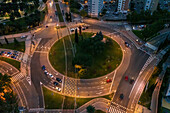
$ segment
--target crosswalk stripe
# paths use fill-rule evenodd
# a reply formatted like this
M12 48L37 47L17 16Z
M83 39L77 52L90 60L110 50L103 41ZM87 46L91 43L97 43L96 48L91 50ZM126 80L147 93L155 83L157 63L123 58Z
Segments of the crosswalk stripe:
M11 81L14 82L15 82L25 77L25 74L24 76L21 72L11 78Z

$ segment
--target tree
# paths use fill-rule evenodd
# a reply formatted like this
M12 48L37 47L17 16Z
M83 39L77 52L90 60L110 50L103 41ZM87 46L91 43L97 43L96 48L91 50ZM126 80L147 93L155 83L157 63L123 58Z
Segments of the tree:
M94 107L90 105L90 107L89 105L86 109L88 113L94 113L95 111L95 107Z
M82 17L86 17L87 16L87 12L85 10L81 10L80 13L80 14Z
M69 21L68 15L67 11L65 14L66 16L66 20Z
M81 25L80 27L79 25L79 33L81 36L82 29Z
M19 44L19 43L17 39L15 37L14 39L14 45L15 47L20 45Z
M77 29L75 29L75 42L78 43L78 36Z
M6 37L4 37L6 44L10 44L9 43Z

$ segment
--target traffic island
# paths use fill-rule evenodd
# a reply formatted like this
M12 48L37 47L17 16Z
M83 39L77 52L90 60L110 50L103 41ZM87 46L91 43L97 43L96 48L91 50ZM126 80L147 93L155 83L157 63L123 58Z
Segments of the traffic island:
M117 42L108 37L98 33L98 37L97 35L92 33L85 32L78 36L78 42L76 42L75 35L75 34L70 35L70 37L68 36L64 37L55 43L50 50L49 54L49 58L50 62L54 68L55 69L59 72L70 77L76 78L87 79L94 78L106 75L106 74L110 73L116 69L120 64L122 60L122 56L123 54L121 49ZM101 35L102 37L99 36Z

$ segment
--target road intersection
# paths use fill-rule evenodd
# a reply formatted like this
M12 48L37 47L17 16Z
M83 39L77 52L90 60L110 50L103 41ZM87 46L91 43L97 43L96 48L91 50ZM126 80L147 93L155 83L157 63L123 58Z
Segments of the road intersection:
M84 19L84 23L90 25L89 29L85 30L85 32L91 32L95 33L101 31L105 35L110 37L118 43L123 51L123 59L121 65L115 70L109 74L102 77L91 79L76 79L68 77L58 72L51 65L48 58L49 52L50 49L55 42L70 34L67 27L63 28L56 29L56 24L60 25L58 19L55 15L55 4L51 5L53 6L48 5L52 2L48 1L47 3L48 9L48 16L46 16L46 20L41 31L35 33L35 39L41 39L32 55L30 63L31 77L31 82L32 80L31 86L28 82L26 77L14 84L16 88L20 95L21 105L25 106L29 109L35 111L40 111L44 110L44 101L41 87L43 83L43 85L54 91L53 82L49 77L45 76L41 68L42 65L45 65L49 72L61 79L64 82L60 86L62 90L62 95L64 95L79 98L88 98L102 96L109 94L114 93L113 99L110 104L108 112L112 113L120 111L122 113L129 112L133 112L146 83L152 71L156 61L155 57L151 58L150 54L146 53L136 41L135 38L133 38L126 32L123 24L117 23L110 24L110 23L89 19ZM129 76L129 78L134 78L135 82L134 84L130 84L124 80L125 76ZM106 83L106 78L112 78L114 82L110 83ZM125 47L124 42L131 44L131 48ZM120 94L124 93L124 99L120 101ZM78 25L73 24L73 26L69 26L69 28L73 27Z

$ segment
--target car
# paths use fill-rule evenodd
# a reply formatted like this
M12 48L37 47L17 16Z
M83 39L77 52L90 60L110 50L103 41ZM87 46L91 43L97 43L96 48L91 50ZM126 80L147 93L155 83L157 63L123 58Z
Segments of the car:
M54 77L50 72L49 74L50 78L53 78Z
M131 78L129 82L131 83L129 84L133 84L134 82L134 78Z
M52 18L52 16L49 17Z
M120 94L120 99L123 100L124 96L123 94Z
M56 87L58 84L57 82L53 82L53 83Z
M15 56L11 56L11 58L16 59L16 57Z
M24 35L20 37L21 39L26 38L26 35Z
M60 78L56 78L57 81L61 83L62 83L62 80Z
M1 53L5 53L5 51L1 51Z
M87 28L83 27L82 26L82 30L85 30Z
M72 28L70 30L71 32L75 32L73 31L76 29Z
M45 69L46 71L46 68L44 64L42 67L43 72Z
M17 54L20 53L18 51L14 50L13 52Z
M14 56L18 56L18 54L14 53L13 54Z
M125 76L125 80L128 81L128 76Z
M45 75L49 75L49 74L46 69L44 72Z
M128 47L130 47L130 44L127 42L125 42L125 46Z
M143 42L138 39L136 39L136 41L139 45L143 44L141 43Z
M112 79L107 79L106 82L108 83L112 82Z
M61 88L57 87L56 86L56 90L59 92L61 92Z
M48 26L45 27L48 28Z
M12 53L11 52L7 52L8 55L12 55Z

